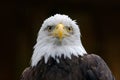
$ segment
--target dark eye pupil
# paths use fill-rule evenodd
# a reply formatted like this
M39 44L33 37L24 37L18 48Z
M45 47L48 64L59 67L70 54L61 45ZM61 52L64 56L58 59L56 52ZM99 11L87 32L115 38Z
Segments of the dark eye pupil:
M68 30L71 31L72 29L73 28L69 27Z
M48 26L48 31L51 31L52 27L50 26Z
M71 28L67 28L70 30L71 30Z
M49 30L51 30L51 27L49 27Z

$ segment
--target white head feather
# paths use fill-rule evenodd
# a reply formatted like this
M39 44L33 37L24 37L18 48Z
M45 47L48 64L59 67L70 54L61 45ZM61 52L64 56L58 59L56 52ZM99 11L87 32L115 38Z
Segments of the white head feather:
M51 56L53 58L59 62L59 60L55 57L59 57L60 59L61 55L64 55L64 59L65 58L67 57L71 59L71 55L77 56L81 55L79 56L84 56L82 55L86 54L86 52L81 42L80 35L81 35L80 32L79 28L75 21L74 21L71 19L66 15L63 15L57 14L53 16L52 16L44 21L44 23L43 23L41 28L38 34L37 42L35 46L34 47L34 52L33 52L31 65L33 66L37 65L37 64L44 56L45 62L46 64L48 60ZM58 39L55 38L47 35L49 35L49 32L44 30L46 29L44 28L47 28L47 26L55 26L60 23L61 23L65 25L63 26L72 26L74 32L73 35L68 36L70 37L66 37L62 40L62 44L61 45L57 44Z

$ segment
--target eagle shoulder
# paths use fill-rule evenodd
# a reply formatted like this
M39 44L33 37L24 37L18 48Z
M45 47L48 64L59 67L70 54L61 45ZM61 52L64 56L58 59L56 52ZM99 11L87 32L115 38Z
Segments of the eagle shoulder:
M115 80L114 77L111 72L109 68L105 62L100 56L93 54L87 54L81 58L82 62L82 66L86 67L85 68L83 71L84 74L88 80Z
M20 75L20 80L34 80L34 76L35 72L33 67L27 67L23 72L21 76Z

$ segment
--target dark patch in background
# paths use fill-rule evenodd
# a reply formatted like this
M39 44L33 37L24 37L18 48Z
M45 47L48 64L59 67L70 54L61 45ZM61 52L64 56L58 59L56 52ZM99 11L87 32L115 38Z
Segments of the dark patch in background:
M30 59L32 55L33 49L33 47L36 42L36 37L41 25L46 18L57 13L65 14L69 15L72 19L77 20L78 25L80 25L80 27L82 35L82 41L84 46L88 53L94 53L100 55L106 62L112 71L116 78L116 80L120 80L120 51L120 1L118 0L110 0L112 1L106 0L90 0L92 1L86 0L59 0L61 1L56 0L52 0L46 1L48 0L40 1L42 0L36 1L26 1L18 0L15 2L10 2L8 1L0 2L0 18L1 22L0 27L0 43L1 41L0 48L0 80L19 80L19 78L22 72L25 68L29 66L30 62Z

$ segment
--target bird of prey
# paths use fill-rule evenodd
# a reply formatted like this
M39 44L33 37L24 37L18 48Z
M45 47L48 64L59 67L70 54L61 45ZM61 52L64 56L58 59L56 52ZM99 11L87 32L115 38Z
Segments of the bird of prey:
M20 78L20 80L115 80L114 76L105 62L100 56L93 54L88 54L84 48L81 42L81 34L79 28L79 27L76 23L76 21L71 19L69 16L61 14L55 14L55 15L48 18L44 21L39 31L36 44L35 43L33 54L31 59L31 63L30 67L26 68L23 72Z

